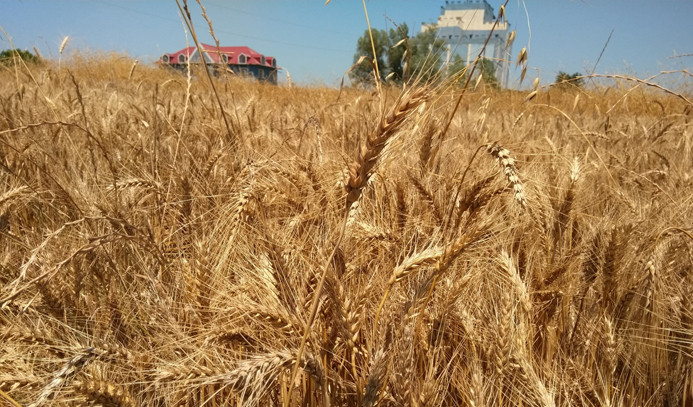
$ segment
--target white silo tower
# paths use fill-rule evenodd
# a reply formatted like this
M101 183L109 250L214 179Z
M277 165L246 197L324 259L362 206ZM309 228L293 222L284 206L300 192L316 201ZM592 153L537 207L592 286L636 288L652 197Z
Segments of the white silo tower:
M512 45L507 43L510 33L508 20L499 21L492 33L491 31L496 19L492 6L485 0L463 0L461 1L445 1L445 5L441 7L441 14L438 18L437 25L437 36L446 42L448 48L447 61L448 63L455 54L461 56L467 65L477 57L489 35L492 35L482 56L493 61L496 68L496 77L502 87L507 87L508 83L510 61L512 49ZM428 30L433 27L428 24L422 24L422 30Z

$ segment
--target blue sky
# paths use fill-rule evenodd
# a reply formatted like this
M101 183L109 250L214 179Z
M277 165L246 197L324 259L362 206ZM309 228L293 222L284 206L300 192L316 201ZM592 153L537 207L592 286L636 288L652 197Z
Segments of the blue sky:
M529 84L538 75L543 83L552 82L558 71L590 73L612 29L613 35L597 68L597 73L634 75L643 78L664 70L691 69L693 56L670 58L675 55L693 54L693 0L510 0L507 10L508 19L517 33L513 55L526 45L529 51ZM327 5L321 0L202 0L222 45L246 45L265 55L275 56L280 66L290 73L293 80L300 83L336 85L353 61L356 41L367 27L361 0L333 0ZM174 52L186 46L186 37L175 0L0 0L0 25L18 48L31 50L34 46L45 56L57 57L57 48L65 35L72 38L66 50L117 51L145 61L152 61L165 52ZM372 27L391 28L392 22L407 23L410 29L418 30L422 22L436 22L443 0L366 0ZM195 19L196 30L203 42L213 43L195 0L188 0ZM10 48L10 44L4 34L0 34L0 49ZM510 82L517 85L519 70L512 69ZM502 0L489 0L496 11Z

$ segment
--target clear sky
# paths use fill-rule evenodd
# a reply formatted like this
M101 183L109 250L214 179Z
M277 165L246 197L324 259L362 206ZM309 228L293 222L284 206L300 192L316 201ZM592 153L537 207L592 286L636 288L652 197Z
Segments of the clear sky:
M633 75L643 78L664 70L690 69L693 64L692 56L670 57L693 53L693 0L510 0L507 10L508 19L518 35L512 50L514 55L524 46L528 46L529 56L529 83L538 75L543 83L552 82L558 71L589 73L613 29L613 35L596 70L600 73ZM246 45L263 54L276 57L280 66L290 73L292 80L300 83L336 85L353 62L356 41L367 27L361 0L333 0L327 5L321 0L203 0L221 45ZM71 38L66 50L117 51L145 61L153 61L165 52L174 52L186 46L186 35L175 0L0 0L0 24L17 48L31 50L34 46L46 57L56 57L59 43L68 34ZM366 0L372 27L383 29L404 22L417 33L422 22L436 22L443 0ZM196 1L189 1L198 34L203 42L213 43ZM10 48L10 44L4 34L0 34L0 49ZM512 68L510 81L517 86L519 70ZM502 0L489 0L497 12Z

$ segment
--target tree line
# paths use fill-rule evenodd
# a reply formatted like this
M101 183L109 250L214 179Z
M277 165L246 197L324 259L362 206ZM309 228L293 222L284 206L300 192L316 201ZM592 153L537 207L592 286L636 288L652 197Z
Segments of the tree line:
M396 84L406 83L414 79L425 82L437 81L447 77L465 78L469 70L463 58L456 54L451 56L450 61L446 61L447 57L447 46L444 40L438 38L435 27L412 36L406 22L388 30L379 29L365 30L364 34L357 40L356 52L354 56L354 66L349 74L351 81L357 85L368 86L373 84L376 76L374 72L377 64L380 82L388 82ZM485 82L494 87L498 87L498 81L495 75L495 66L492 60L482 59L477 67L477 71ZM371 35L373 40L371 45Z
M37 56L28 51L24 50L14 49L7 49L0 52L0 66L11 66L14 62L14 58L21 58L26 63L32 64L36 64L40 63L41 59Z
M358 38L353 60L354 65L348 74L352 82L360 86L373 86L376 76L374 72L377 65L380 82L399 84L406 83L414 79L424 82L432 82L450 78L461 79L457 82L463 86L471 69L460 55L454 53L447 62L447 43L438 37L435 27L412 36L406 22L388 30L379 29L365 30L364 34ZM479 61L476 70L486 84L499 89L499 83L495 73L494 61L484 58ZM555 77L555 84L564 87L581 87L585 85L584 76L578 72L571 74L561 71ZM372 59L375 52L376 58Z

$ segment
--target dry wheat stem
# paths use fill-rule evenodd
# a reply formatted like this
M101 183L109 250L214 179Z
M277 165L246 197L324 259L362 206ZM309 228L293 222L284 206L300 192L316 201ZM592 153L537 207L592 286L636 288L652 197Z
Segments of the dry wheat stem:
M17 407L22 407L19 403L1 389L0 390L0 396L11 404L12 406Z
M314 322L316 317L326 277L333 259L345 235L348 218L348 211L343 220L337 241L334 246L323 269L322 273L314 292L309 317L306 323L300 346L297 353L296 359L300 361L303 356L304 350ZM284 406L287 407L290 403L293 386L291 386L288 391L284 400ZM293 383L298 372L298 364L295 364L290 377L289 383ZM326 403L326 407L329 407L329 398L325 392L324 402Z
M200 61L202 62L206 76L214 94L217 102L220 113L227 131L229 143L233 146L237 144L236 136L232 131L228 121L228 119L210 72L205 58L201 56ZM201 47L194 29L192 18L188 9L187 0L183 0L184 7L180 5L180 0L176 0L179 10L184 17L185 22L189 29L198 51L202 55Z
M21 187L14 188L8 191L1 195L0 196L0 209L4 203L9 201L18 196L22 195L24 191L28 189L28 187L26 186L19 186Z

